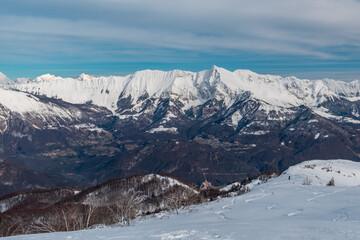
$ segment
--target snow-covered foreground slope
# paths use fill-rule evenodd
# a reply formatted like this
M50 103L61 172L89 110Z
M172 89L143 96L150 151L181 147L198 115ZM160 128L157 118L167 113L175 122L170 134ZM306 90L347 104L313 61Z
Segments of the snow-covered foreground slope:
M303 184L307 184L321 186L326 186L333 177L336 186L360 186L360 163L346 160L313 160L311 161L306 161L294 166L290 167L284 174L290 175L292 180L299 182Z
M309 161L291 168L278 178L270 180L266 183L254 187L251 192L240 196L222 199L183 210L179 215L169 215L162 213L142 219L138 219L131 227L109 227L82 231L23 236L17 236L9 239L125 239L241 239L360 239L360 207L359 203L360 191L358 176L360 164L342 160L334 160L332 161ZM324 182L328 181L329 177L335 179L335 187L319 186ZM304 180L312 174L316 177L312 180L315 185L303 185ZM346 176L339 177L337 171L343 172ZM343 185L336 187L337 181ZM333 171L326 171L330 166ZM354 177L348 177L350 172ZM315 164L314 168L308 167Z

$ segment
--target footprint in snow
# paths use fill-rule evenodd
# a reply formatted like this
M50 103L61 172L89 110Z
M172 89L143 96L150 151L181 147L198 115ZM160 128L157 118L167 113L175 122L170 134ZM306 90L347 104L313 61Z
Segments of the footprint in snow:
M215 215L219 215L227 211L217 211L213 213L217 214Z
M336 222L343 222L347 221L348 217L348 214L346 213L341 213L343 214L339 214L338 213L337 218L336 218L331 221Z
M287 216L291 217L299 214L304 211L302 210L304 209L299 209L293 212L288 213Z
M270 195L272 195L272 193L262 193L264 194L259 194L250 196L249 197L255 196L259 196L260 195L260 197L247 199L243 202L248 203L250 202L259 200L264 198Z
M269 210L274 208L278 205L277 204L273 204L275 205L267 206L268 211Z

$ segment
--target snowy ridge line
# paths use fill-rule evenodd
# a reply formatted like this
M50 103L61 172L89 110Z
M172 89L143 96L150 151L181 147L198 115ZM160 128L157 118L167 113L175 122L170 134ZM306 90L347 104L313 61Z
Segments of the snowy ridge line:
M332 178L336 186L360 186L360 163L347 160L337 159L339 160L316 160L306 161L299 164L291 167L283 173L283 176L288 176L299 184L306 184L320 186L326 186Z
M73 117L71 112L67 109L61 108L56 105L52 103L45 103L40 101L40 99L35 96L22 92L17 91L13 91L0 88L0 104L4 106L10 110L21 114L32 113L32 112L41 113L48 116L54 115L55 116L59 116L63 118L67 118L69 119Z
M4 86L11 85L13 83L7 76L0 72L0 86Z
M53 231L70 231L91 228L101 225L106 225L129 226L132 220L139 216L143 216L163 211L177 211L182 207L203 202L203 198L200 194L199 189L190 184L190 186L184 181L169 176L154 174L136 175L124 178L113 179L93 187L82 190L72 188L62 189L49 189L21 192L6 195L0 199L0 237L15 235ZM15 223L21 221L23 227L19 228L12 228Z
M355 102L360 95L360 81L344 82L327 79L321 80L302 80L295 77L282 77L274 75L262 75L246 70L237 70L232 72L215 66L211 69L198 72L175 70L166 72L155 70L144 70L125 76L96 77L84 74L76 78L63 78L48 74L42 75L31 81L22 80L12 85L12 88L35 94L45 95L52 98L60 98L66 102L82 104L90 101L94 104L105 107L115 113L119 99L131 98L131 102L134 106L145 98L152 98L169 97L183 102L185 110L204 103L210 99L223 100L228 107L234 102L236 96L240 96L246 92L250 92L253 98L260 100L271 105L286 107L305 105L311 107L315 107L326 100L336 98L344 98Z

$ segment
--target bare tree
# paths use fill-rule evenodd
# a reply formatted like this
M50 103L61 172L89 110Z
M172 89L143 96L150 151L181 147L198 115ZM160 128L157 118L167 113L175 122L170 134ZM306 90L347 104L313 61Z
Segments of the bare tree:
M54 193L51 191L42 191L28 194L27 201L34 204L26 204L24 208L13 209L4 213L0 213L0 236L6 236L23 234L78 230L91 227L97 224L111 224L118 223L129 226L135 217L160 211L173 209L178 214L181 207L200 202L204 199L199 193L190 187L175 184L165 177L160 177L156 175L149 175L147 176L137 176L110 181L104 184L90 188L81 194L74 196L66 192L58 191ZM46 200L47 204L43 204L43 199L39 200L40 196ZM59 194L64 196L57 202Z
M85 228L89 228L91 225L91 219L92 219L95 212L101 205L101 202L99 198L93 197L89 199L88 200L86 203L86 213L85 217L86 219Z
M312 181L309 177L306 177L303 181L302 185L311 185Z
M171 210L175 210L176 214L179 214L178 210L182 207L189 205L196 202L197 200L198 195L191 189L185 189L178 186L175 186L170 192L165 199L165 206L168 206Z
M331 179L327 184L327 186L335 186L335 181L333 176Z
M114 215L116 221L120 223L124 224L128 226L130 225L132 219L134 219L137 215L139 211L140 203L143 201L144 197L141 193L140 191L136 191L132 188L131 188L126 191L117 191L115 198L115 199L112 200L114 204L113 203L113 207L108 206L110 207L109 208Z
M3 215L2 217L1 215L0 231L1 237L17 235L22 233L22 224L23 220L19 217L9 217L5 215Z

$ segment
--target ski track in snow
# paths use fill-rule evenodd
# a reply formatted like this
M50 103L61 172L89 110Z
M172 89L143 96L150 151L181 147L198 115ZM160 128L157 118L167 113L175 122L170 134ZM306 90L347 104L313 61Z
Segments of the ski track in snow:
M346 189L340 189L332 192L319 194L320 193L315 193L316 197L310 198L307 199L308 203L309 202L316 200L320 198L326 197L339 192L346 191Z
M267 193L265 192L266 190L262 188L260 188L260 191L261 193L248 196L249 197L255 197L256 198L250 198L245 200L245 201L243 202L248 203L259 200L260 199L262 199L268 196L274 194L272 193ZM259 196L257 197L254 196Z

